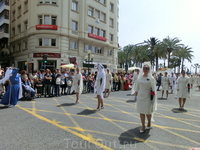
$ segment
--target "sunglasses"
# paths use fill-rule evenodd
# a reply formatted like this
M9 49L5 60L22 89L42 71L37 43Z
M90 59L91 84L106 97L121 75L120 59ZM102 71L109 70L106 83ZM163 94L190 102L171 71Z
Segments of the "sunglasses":
M142 68L145 70L149 70L149 68L147 67Z

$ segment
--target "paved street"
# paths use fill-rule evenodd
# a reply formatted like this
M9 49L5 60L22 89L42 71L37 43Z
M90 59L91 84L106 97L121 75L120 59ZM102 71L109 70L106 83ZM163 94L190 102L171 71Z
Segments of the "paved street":
M153 149L158 150L162 149L167 150L177 150L188 149L192 147L200 147L200 92L193 88L191 92L192 97L186 101L185 110L180 112L178 109L178 100L174 98L174 94L170 94L168 100L162 99L158 99L158 110L154 115L155 122L152 123L152 130L147 130L142 134L139 133L140 125L139 115L136 113L135 104L132 100L133 96L127 96L131 91L126 91L112 92L110 97L105 99L105 108L97 112L94 111L97 105L96 95L92 94L82 94L80 104L74 105L75 99L75 95L50 98L40 98L35 101L20 101L16 107L12 108L0 109L0 115L1 119L0 124L1 128L0 133L1 137L0 144L0 150L61 150L86 149L90 150L103 149L107 150L112 149L118 150L122 149L129 150L129 149L146 150ZM161 93L159 90L158 97L160 97Z

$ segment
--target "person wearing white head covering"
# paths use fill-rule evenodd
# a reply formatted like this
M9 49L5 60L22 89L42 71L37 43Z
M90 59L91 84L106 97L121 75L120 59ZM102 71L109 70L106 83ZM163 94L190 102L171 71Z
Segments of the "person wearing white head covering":
M171 76L172 77L169 77L170 86L171 90L171 95L173 92L173 91L176 87L176 77L172 71Z
M170 81L169 80L168 73L166 72L165 71L164 76L161 77L162 93L162 97L160 98L163 98L164 91L166 91L166 100L168 97L168 93Z
M139 74L139 76L137 82L135 94L137 97L137 112L140 113L140 117L142 125L142 128L140 129L140 133L142 133L146 130L144 129L150 129L151 127L152 114L156 109L157 111L157 97L156 86L156 82L154 78L151 73L151 66L150 62L145 62ZM145 114L148 120L147 127L145 127Z
M192 90L194 83L195 85L195 78L193 74L191 74L190 81L191 88Z
M79 97L83 90L83 83L82 74L80 73L80 69L78 68L76 68L76 74L74 76L72 88L72 90L75 90L76 96L76 102L74 103L78 103L80 100L80 98Z
M97 109L95 110L99 111L99 110L104 108L103 101L104 96L103 98L103 92L105 89L105 84L106 78L104 68L102 64L98 64L97 67L98 71L96 80L95 85L97 94L98 102Z
M110 95L111 86L112 78L112 74L111 74L109 69L107 69L106 78L106 84L105 88L104 97L109 97L108 96ZM108 93L108 95L106 96L106 93Z
M177 83L177 87L179 102L179 109L183 110L184 109L184 105L186 101L187 96L188 98L189 90L190 90L188 86L190 86L190 81L188 76L186 75L185 70L182 70L181 72L181 76L178 78Z
M132 96L135 92L136 84L137 84L137 80L139 75L139 71L141 71L139 69L135 69L135 70L132 80L132 85L131 94ZM134 94L134 101L136 101L136 97Z

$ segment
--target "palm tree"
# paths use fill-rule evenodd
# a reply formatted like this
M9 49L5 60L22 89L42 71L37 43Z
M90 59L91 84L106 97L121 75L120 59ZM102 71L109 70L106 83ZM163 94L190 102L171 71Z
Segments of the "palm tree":
M171 52L173 55L174 51L175 51L179 49L182 44L179 43L181 40L176 37L174 38L170 38L168 35L167 37L163 39L162 43L163 49L164 47L166 51L167 49L168 57L168 67L170 64L170 62Z
M122 50L118 52L118 63L120 66L120 68L124 68L125 61L126 59L125 60L126 55L125 57L125 52Z
M192 58L195 56L192 55L193 51L191 50L192 48L188 46L182 45L179 50L174 53L174 55L176 55L181 61L181 70L185 69L184 68L184 61L186 60L191 63L192 62Z

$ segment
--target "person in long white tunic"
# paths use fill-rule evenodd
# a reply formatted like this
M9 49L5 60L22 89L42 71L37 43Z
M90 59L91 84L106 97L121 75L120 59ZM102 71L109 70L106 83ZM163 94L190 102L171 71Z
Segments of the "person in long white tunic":
M171 92L172 94L176 86L176 77L173 72L172 74L171 72L171 77L169 77L170 86L171 90Z
M142 133L146 130L144 129L149 129L151 128L151 124L152 114L156 109L157 111L157 97L156 86L156 82L154 78L151 73L150 68L151 65L150 62L146 62L140 72L137 82L136 88L135 95L137 95L137 112L140 113L140 117L142 125L142 128L140 129L140 133ZM147 127L145 127L145 114L148 120Z
M135 71L132 78L132 85L131 94L132 96L135 92L135 88L136 86L139 73L139 69L135 69Z
M163 98L164 92L165 90L166 92L166 100L168 97L168 93L170 81L169 80L168 73L166 72L165 71L164 76L163 75L161 79L162 91L162 97L160 98Z
M178 78L177 83L177 87L179 102L179 109L184 109L184 105L186 101L186 99L188 96L189 90L188 85L190 84L189 79L188 75L187 77L185 72L183 69L181 72L181 76Z
M200 75L197 75L196 82L197 80L197 86L200 91Z
M107 69L106 78L106 84L104 94L104 98L109 97L111 89L112 75L113 74L111 74L109 69ZM107 97L106 95L107 93Z
M195 77L192 75L191 74L190 81L191 88L192 90L194 83L195 85Z
M72 88L72 90L74 90L76 94L76 102L74 103L78 103L80 100L80 94L82 93L83 89L83 83L82 74L80 73L80 69L78 68L76 68L76 74L74 76Z
M99 110L104 108L103 100L104 96L103 98L103 92L105 89L105 84L106 78L104 68L102 64L98 64L97 67L98 71L96 80L95 85L97 94L98 102L97 108L94 110L98 111L99 111Z

